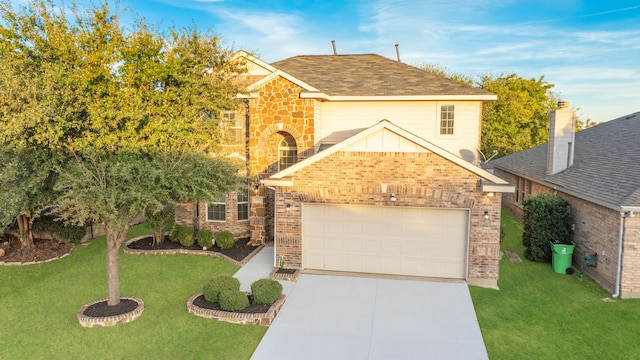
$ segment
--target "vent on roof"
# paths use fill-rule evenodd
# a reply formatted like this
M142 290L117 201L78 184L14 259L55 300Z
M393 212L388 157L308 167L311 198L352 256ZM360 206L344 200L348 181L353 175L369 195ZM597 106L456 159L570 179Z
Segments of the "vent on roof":
M337 55L336 44L335 45L335 40L333 40L331 41L334 54L335 55Z
M399 44L395 44L396 51L397 57L397 61L400 62L401 62L399 48Z

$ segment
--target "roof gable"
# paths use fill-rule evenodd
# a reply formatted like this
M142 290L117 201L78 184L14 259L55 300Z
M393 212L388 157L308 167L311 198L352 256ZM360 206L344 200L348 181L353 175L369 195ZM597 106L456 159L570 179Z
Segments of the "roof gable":
M334 145L279 172L270 176L264 183L270 185L281 185L285 186L290 183L289 177L299 170L340 151L367 151L408 152L424 152L428 151L440 156L453 163L479 176L495 185L490 191L502 191L513 192L513 187L502 179L423 139L395 125L387 120L383 120L378 123L362 131L339 143ZM278 180L286 180L281 182Z
M491 161L493 166L539 182L546 183L572 195L618 210L633 208L640 208L640 112L605 122L576 133L575 138L574 163L572 167L553 175L546 175L547 143L542 145Z

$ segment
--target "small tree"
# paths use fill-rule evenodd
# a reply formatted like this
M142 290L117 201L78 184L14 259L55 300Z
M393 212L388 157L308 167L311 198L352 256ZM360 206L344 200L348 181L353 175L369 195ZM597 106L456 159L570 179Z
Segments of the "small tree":
M571 243L571 238L572 228L574 223L569 210L569 205L567 201L561 198L547 194L540 194L540 195L528 197L523 202L523 207L524 227L522 240L523 244L526 248L524 254L527 259L538 262L551 262L551 253L550 242Z
M147 209L146 214L146 219L144 223L150 228L152 229L153 235L153 240L154 244L162 243L164 239L164 233L170 231L173 227L175 223L175 212L173 204L167 204L160 210L152 208Z

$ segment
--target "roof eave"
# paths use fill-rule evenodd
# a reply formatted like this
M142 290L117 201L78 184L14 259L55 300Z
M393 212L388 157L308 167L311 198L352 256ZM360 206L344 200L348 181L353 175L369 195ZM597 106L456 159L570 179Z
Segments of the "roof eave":
M497 96L493 94L483 95L377 95L355 96L350 95L344 96L334 96L321 92L313 92L303 91L300 95L301 98L308 99L317 99L331 101L490 101L497 100Z

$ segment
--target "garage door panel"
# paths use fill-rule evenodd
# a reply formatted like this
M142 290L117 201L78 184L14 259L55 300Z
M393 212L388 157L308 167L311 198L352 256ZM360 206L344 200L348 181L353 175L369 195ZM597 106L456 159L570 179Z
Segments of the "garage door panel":
M452 278L465 278L468 236L468 211L461 209L436 209L430 208L311 204L303 204L303 267L311 269L441 277Z

